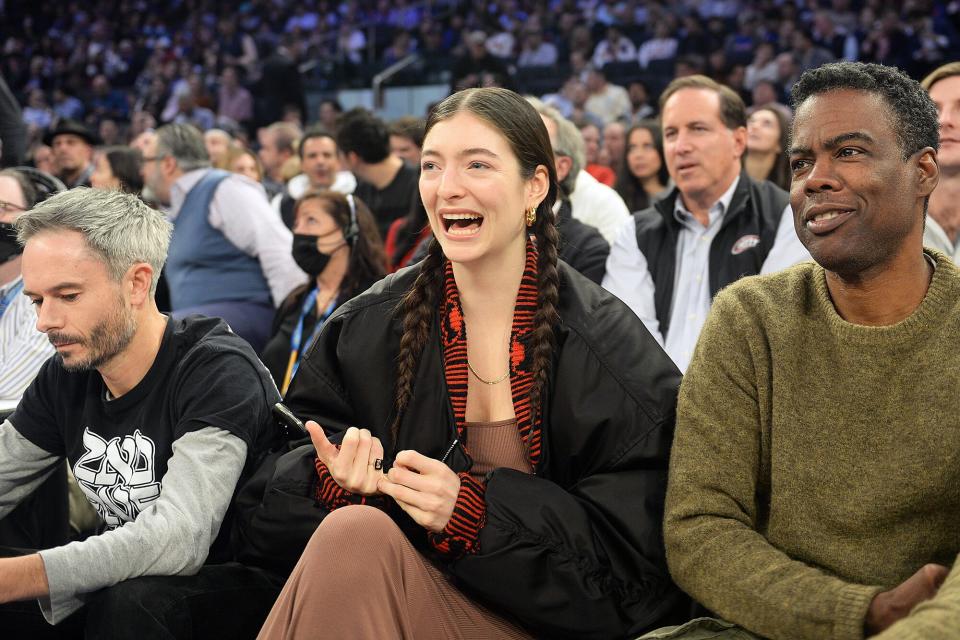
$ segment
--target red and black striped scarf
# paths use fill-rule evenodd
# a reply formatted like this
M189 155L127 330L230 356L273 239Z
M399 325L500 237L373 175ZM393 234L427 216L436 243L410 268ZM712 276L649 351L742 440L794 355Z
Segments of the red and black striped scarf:
M537 306L537 250L533 242L528 239L525 265L515 305L510 341L509 374L513 402L519 433L528 453L528 461L534 469L541 458L541 427L539 417L536 424L533 423L530 395L534 383L532 350L529 343L534 327L534 318ZM443 350L445 375L449 394L454 412L459 439L463 442L468 382L467 343L466 329L459 294L453 273L452 264L447 260L443 290L444 295L441 307L441 337Z

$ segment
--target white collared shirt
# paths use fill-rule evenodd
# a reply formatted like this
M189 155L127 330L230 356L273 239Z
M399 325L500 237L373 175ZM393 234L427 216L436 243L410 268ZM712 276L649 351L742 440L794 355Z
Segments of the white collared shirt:
M26 389L35 377L43 363L53 355L55 351L45 334L36 329L37 316L28 297L21 293L17 293L0 319L0 412L15 408ZM18 277L0 287L0 301L4 298L23 278Z

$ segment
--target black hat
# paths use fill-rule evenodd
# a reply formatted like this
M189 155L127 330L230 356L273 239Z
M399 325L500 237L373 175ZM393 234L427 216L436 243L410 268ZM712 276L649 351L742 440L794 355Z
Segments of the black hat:
M70 119L61 119L53 130L46 133L43 138L44 144L51 145L56 136L64 134L71 134L80 137L86 141L89 145L94 146L100 143L99 137L78 121Z

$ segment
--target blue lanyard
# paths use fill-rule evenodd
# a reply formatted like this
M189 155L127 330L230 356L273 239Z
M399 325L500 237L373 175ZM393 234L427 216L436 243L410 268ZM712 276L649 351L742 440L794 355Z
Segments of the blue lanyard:
M0 302L0 318L2 318L8 308L23 288L23 281L21 278L7 293Z
M307 350L314 342L324 324L336 307L337 301L336 297L332 300L323 313L318 318L308 341L302 345L303 326L306 318L315 306L318 295L318 289L314 288L305 298L297 325L292 333L290 343L290 359L287 373L285 377L283 393L298 370L302 352ZM304 349L301 351L301 344Z

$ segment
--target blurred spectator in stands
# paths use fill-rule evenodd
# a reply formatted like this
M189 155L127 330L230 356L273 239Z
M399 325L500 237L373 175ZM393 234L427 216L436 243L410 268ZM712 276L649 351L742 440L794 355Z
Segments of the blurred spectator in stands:
M558 92L545 94L540 98L544 103L556 109L566 118L572 118L574 109L573 100L574 94L577 85L582 85L577 76L572 74L564 83ZM583 104L587 98L585 88L582 88Z
M32 166L45 173L55 176L59 173L59 169L56 163L52 148L46 144L38 143L31 150L28 154L27 160Z
M232 143L228 148L222 160L223 167L228 171L242 175L258 183L262 183L264 175L263 169L257 154L246 148Z
M80 120L83 116L85 111L83 103L77 98L69 94L62 87L58 87L53 90L53 110L57 117L61 119L67 119Z
M744 155L744 167L748 175L756 181L768 180L786 191L790 190L791 174L787 153L790 123L782 110L772 106L755 109L747 119L747 132L746 151Z
M215 116L211 110L196 104L192 92L188 91L181 93L177 99L177 109L170 122L180 124L189 124L195 127L201 131L205 131L215 126Z
M390 151L412 166L419 167L425 121L421 118L410 116L404 116L393 121L389 127Z
M152 128L141 133L132 140L129 145L132 148L139 149L141 153L145 153L146 149L155 138L156 137L156 133Z
M942 251L952 258L955 263L960 263L960 62L952 62L938 68L924 78L922 85L927 91L937 108L940 128L939 137L938 163L940 168L940 180L929 199L924 235L924 245Z
M300 110L301 114L306 112L305 98L300 73L287 46L287 37L263 61L260 81L255 92L255 120L257 125L262 126L283 120L285 105L296 105Z
M261 358L273 377L281 393L285 393L303 355L307 352L327 319L339 305L364 291L385 274L385 260L383 246L371 213L360 199L329 191L310 190L297 201L295 209L294 238L292 245L293 257L310 278L307 283L293 290L280 306L273 321L272 334L261 354Z
M287 20L284 27L284 31L288 33L296 31L308 32L314 30L319 24L319 14L315 11L308 11L301 5L295 5L293 9L293 14Z
M773 44L768 42L762 42L757 46L753 60L745 67L745 77L744 84L745 88L752 91L753 89L760 81L765 80L773 82L777 81L777 61L774 59L775 51Z
M117 121L108 118L100 121L98 129L98 133L101 145L108 146L115 146L124 143L124 133Z
M329 190L341 193L352 193L358 184L355 177L351 172L342 170L336 142L331 132L319 125L307 129L298 143L298 157L301 174L291 178L287 183L285 191L272 199L271 204L279 213L284 223L288 228L292 228L294 223L294 203L309 190Z
M872 21L864 38L861 45L861 60L894 66L905 67L911 53L907 48L909 44L908 38L902 28L899 15L895 10L887 10L880 19Z
M674 78L684 77L692 75L700 75L705 74L707 69L705 59L703 56L695 54L688 54L677 58L674 70Z
M611 167L615 173L619 173L624 161L626 150L626 128L621 121L615 121L608 124L604 127L602 135L603 139L602 148L605 154L605 159L607 166Z
M639 122L653 117L656 113L655 107L650 102L649 92L647 86L641 80L636 80L629 83L627 90L631 107L628 119L628 123L633 124L638 124Z
M226 168L225 159L233 139L229 133L221 129L209 129L203 133L204 144L208 154L211 163L214 167L221 168Z
M129 116L129 106L125 94L121 91L112 87L106 75L98 74L93 79L91 85L91 94L86 101L88 121L98 122L105 118L117 120L127 120Z
M23 286L21 272L22 248L17 241L13 222L36 203L38 196L37 191L26 174L16 169L5 169L0 172L0 308L4 309L0 316L0 385L0 413L5 414L15 408L22 395L45 361L54 354L53 347L43 334L36 330L37 317L29 298L21 294ZM6 527L0 529L6 538Z
M318 124L329 132L334 132L336 128L337 119L344 110L338 100L330 98L321 100L318 109Z
M220 49L223 55L223 61L226 66L237 65L244 69L249 74L254 71L258 58L258 51L253 38L248 33L238 32L237 27L238 22L234 15L227 15L218 22L217 28L218 32L217 39Z
M22 111L23 117L23 121L30 127L39 130L43 130L49 128L53 122L54 114L47 102L43 90L39 89L35 89L30 92L27 105Z
M756 43L757 21L750 12L740 14L736 22L736 30L727 36L723 50L730 64L738 64L747 65L752 59Z
M579 127L585 147L585 162L584 171L606 186L611 187L615 184L616 174L611 168L601 163L601 133L599 128L590 122Z
M541 116L551 141L559 189L558 196L553 208L560 240L558 257L598 285L602 281L609 252L609 245L597 228L580 220L574 211L570 199L576 189L577 178L582 170L584 159L583 141L576 127L555 109L534 98L527 98Z
M395 33L394 37L389 47L387 47L383 54L382 59L385 64L390 65L402 60L416 52L418 43L414 40L409 32L401 30Z
M708 54L711 49L709 45L710 35L704 28L704 24L696 14L691 14L683 17L680 28L677 32L679 46L678 51L678 58L687 55L695 55L704 56Z
M511 30L502 26L491 35L487 39L485 45L489 53L502 61L506 64L510 63L514 57L514 52L516 40ZM491 73L487 70L486 73Z
M637 60L637 51L636 46L629 38L624 35L619 26L612 25L607 28L606 37L597 44L591 60L594 67L601 68L609 63L620 62L631 62Z
M751 103L754 107L759 107L767 105L775 105L779 108L788 109L781 101L781 91L775 83L771 81L764 80L757 83L754 87L751 94L752 98Z
M360 65L363 61L363 54L367 46L367 41L366 36L361 27L349 21L342 21L339 27L337 39L337 51L339 60L354 65Z
M43 365L55 352L46 335L36 330L37 314L30 298L22 294L23 282L21 272L22 248L17 241L13 224L15 220L62 185L55 184L52 176L29 170L7 168L0 172L0 309L0 416L5 416L18 405L24 393ZM13 511L0 520L0 544L5 547L36 548L67 544L70 531L65 469L61 468L53 473ZM6 626L8 635L19 635Z
M391 223L409 212L414 198L418 196L419 167L410 166L397 156L390 152L388 129L381 119L362 108L354 108L342 115L338 122L336 141L346 167L357 177L358 183L354 193L365 202L373 213L382 237L385 237Z
M624 201L629 211L635 212L646 208L665 195L669 188L669 176L664 157L660 125L655 121L649 120L630 127L627 137L626 161L617 177L616 190Z
M617 120L628 118L631 111L631 104L626 89L618 85L608 82L604 69L592 68L587 72L586 87L589 95L584 106L586 110L601 119L604 125Z
M175 319L194 313L224 318L237 334L249 341L256 351L261 349L269 335L274 309L306 277L290 257L291 235L271 209L261 186L248 178L211 168L201 133L190 125L170 124L160 128L144 153L143 179L153 196L166 207L174 228L165 270Z
M263 166L264 174L263 184L269 199L283 192L284 187L281 172L284 163L296 154L296 145L302 133L297 127L291 124L282 122L276 122L258 131L259 150L258 155Z
M430 241L433 237L424 205L420 197L414 197L410 211L404 216L393 221L388 230L385 240L384 246L387 259L388 271L392 273L421 259L425 256Z
M235 123L242 124L250 122L253 117L253 99L251 93L241 85L237 66L227 66L221 74L217 105L217 116L218 120L226 118Z
M594 47L591 30L589 26L581 21L575 24L570 32L569 39L569 49L571 57L571 64L575 67L574 71L580 71L573 63L572 55L575 53L582 55L584 64L588 65L594 51Z
M80 186L90 186L89 178L93 171L94 167L92 162L93 148L98 142L97 138L89 129L79 122L70 120L61 120L53 130L48 132L44 137L44 143L50 145L53 150L55 159L60 171L57 177L69 188Z
M678 49L678 41L674 35L675 31L665 18L654 24L653 37L642 44L638 51L637 60L642 69L647 69L653 62L669 61L676 58Z
M950 54L950 38L944 33L938 33L934 27L934 18L926 11L914 8L907 15L908 24L906 30L908 41L907 51L913 55L904 70L918 77L924 75L934 67L943 63Z
M591 66L589 60L588 54L580 50L574 50L569 53L569 64L570 70L577 78L584 79Z
M487 72L504 75L506 74L506 68L503 62L494 56L490 55L486 47L487 34L482 31L474 31L465 36L466 53L456 59L452 71L452 85L454 91L471 87L479 86L482 73Z
M95 158L95 169L91 176L91 187L99 189L117 189L131 194L139 195L143 188L142 167L142 154L138 149L122 146L110 146L96 150Z
M556 64L558 57L557 49L553 43L544 40L542 28L534 26L528 26L524 28L520 52L517 61L517 67L529 67L552 66Z
M215 108L215 102L209 90L203 75L197 72L193 72L187 78L187 86L195 104L198 106L213 112Z
M836 59L855 61L859 58L859 48L856 38L834 22L831 11L821 10L814 13L811 33L812 39L815 45L828 51Z
M793 86L799 78L800 74L799 63L797 58L792 52L783 52L776 57L777 69L777 82L786 94L789 94Z
M828 50L815 44L809 31L804 28L799 28L794 31L791 39L792 51L799 64L799 72L803 72L835 60L835 56Z

